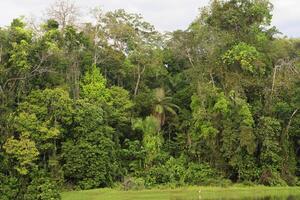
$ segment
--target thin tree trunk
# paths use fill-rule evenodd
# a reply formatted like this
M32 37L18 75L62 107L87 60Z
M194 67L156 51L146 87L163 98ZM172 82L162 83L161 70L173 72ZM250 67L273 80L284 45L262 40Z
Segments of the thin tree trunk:
M271 96L272 98L274 91L276 78L277 68L279 67L275 66L274 70L272 83Z
M213 77L212 72L210 72L210 76L211 80L212 83L214 88L215 88L215 82Z
M195 65L194 64L191 56L188 49L186 49L186 54L187 52L188 59L193 69L194 67L195 69Z
M290 118L287 126L284 133L284 137L287 136L288 136L288 134L292 121L294 117L297 113L299 110L300 109L296 109L292 114Z
M296 109L292 114L290 118L287 126L281 137L281 143L283 151L284 157L284 161L287 161L289 159L288 148L286 144L287 141L289 137L289 134L288 133L294 117L297 113L299 109ZM285 163L287 162L283 162L283 166Z
M187 134L187 143L189 150L191 148L192 142L191 138L188 132Z
M138 92L138 88L140 83L141 75L142 74L138 73L138 76L135 88L134 92L134 96L136 96Z
M137 80L134 91L134 96L136 96L138 92L139 87L141 79L141 77L143 74L145 70L145 65L142 70L141 72L140 70L140 66L138 66L138 75Z
M98 36L97 38L99 31L99 30L98 26L96 26L94 38L94 45L95 49L94 54L94 65L96 65L98 61L97 48L97 42Z
M0 51L0 64L2 61L2 46L1 44Z
M47 170L46 157L46 153L44 151L43 156L43 161L44 169Z

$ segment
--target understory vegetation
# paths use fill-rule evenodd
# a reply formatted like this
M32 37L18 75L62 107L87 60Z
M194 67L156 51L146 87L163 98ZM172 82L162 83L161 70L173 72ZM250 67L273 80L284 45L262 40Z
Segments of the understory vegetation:
M74 5L67 1L59 1L48 10L48 19L36 26L22 18L14 19L9 26L0 28L0 200L61 200L60 189L77 190L120 186L125 190L135 190L151 188L160 185L171 187L198 185L228 186L233 183L242 183L247 185L286 186L299 186L300 166L300 40L283 37L277 29L271 25L273 7L268 0L213 0L210 5L202 9L197 17L186 30L179 30L164 34L159 32L139 15L119 10L105 12L98 8L92 9L93 22L80 22Z

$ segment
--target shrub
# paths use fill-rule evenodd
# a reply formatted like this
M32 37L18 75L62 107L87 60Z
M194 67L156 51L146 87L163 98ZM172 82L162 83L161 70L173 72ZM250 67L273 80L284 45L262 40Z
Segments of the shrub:
M181 158L174 159L176 158L171 157L163 164L157 165L143 172L143 177L145 177L146 185L148 187L159 184L167 184L179 186L184 184L185 170L186 172L185 163L185 159L180 157Z
M6 200L15 199L15 197L17 197L19 189L18 189L20 186L18 182L18 179L14 177L10 177L5 175L1 173L0 174L0 192L1 196L0 199L2 200Z
M232 181L228 179L226 179L222 177L215 177L217 178L213 178L207 179L207 180L205 184L206 185L213 186L224 187L228 187L232 185Z
M216 182L220 181L220 176L218 172L212 168L207 164L201 164L191 163L187 169L185 178L185 182L189 184L196 185L203 185L212 184L216 179Z
M300 180L298 178L295 184L295 186L300 186Z
M24 196L24 200L60 200L61 198L60 193L57 187L55 182L45 176L45 174L38 174L37 176L33 178L30 184L27 188L26 194Z
M127 179L126 177L123 183L124 190L140 190L145 189L145 180L143 178L129 177Z
M147 169L136 174L139 177L143 177L145 187L161 186L176 187L186 185L208 185L221 186L225 187L230 185L233 183L229 180L224 178L216 169L212 168L209 164L205 163L188 163L185 157L182 156L178 158L171 157L164 163L155 165Z
M260 178L260 183L269 186L287 186L287 183L281 178L279 173L277 171L270 169L264 169Z

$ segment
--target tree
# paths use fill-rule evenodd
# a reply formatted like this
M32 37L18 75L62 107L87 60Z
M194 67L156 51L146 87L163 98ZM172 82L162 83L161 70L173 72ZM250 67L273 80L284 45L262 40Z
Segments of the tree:
M37 199L46 200L59 200L61 199L59 191L55 182L48 178L46 173L41 172L36 173L38 174L34 174L33 179L30 184L27 188L26 193L24 196L24 199L27 200Z
M63 30L69 25L75 25L77 21L80 14L79 9L74 3L74 2L67 0L57 0L55 3L50 6L47 10L48 17L53 19L57 21L61 27L62 31Z
M117 159L116 145L113 140L114 130L105 123L104 118L104 113L101 107L95 103L94 104L86 100L78 100L75 105L74 120L71 131L72 134L62 146L62 154L64 162L63 169L66 181L72 183L78 187L84 189L90 189L100 187L106 187L111 186L113 182L117 179L119 167Z
M131 90L135 96L137 95L145 75L149 73L163 71L163 66L159 49L162 45L161 35L156 31L152 25L145 21L140 15L128 13L121 9L105 13L101 10L96 11L96 16L97 22L95 28L97 29L98 37L100 41L98 45L104 46L104 50L109 51L110 55L105 54L109 60L111 56L115 56L111 60L119 63L122 60L122 68L116 69L115 65L111 66L111 68L107 68L107 66L103 65L105 77L107 73L111 76L111 70L116 70L117 78L116 82L129 82L123 79L129 78L134 80L127 89Z
M99 69L94 65L93 65L92 69L86 73L84 77L81 85L82 91L81 93L83 98L86 98L92 101L98 101L103 102L107 101L109 97L109 93L107 89L106 88L106 80L101 74Z
M34 167L35 165L34 161L36 161L38 157L39 153L34 142L22 135L20 139L9 138L4 145L4 149L8 155L10 155L12 159L16 159L17 162L14 167L18 172L19 174L23 175L27 175L29 172L30 168Z
M151 167L152 163L154 160L159 154L162 143L162 139L160 134L159 131L159 123L155 117L151 116L150 116L143 120L139 119L135 122L133 124L133 128L141 130L143 133L143 145L147 154L145 160L146 167Z
M48 18L34 31L21 18L13 20L10 26L0 28L0 191L2 199L59 199L60 188L88 189L113 186L124 180L124 188L145 188L161 184L169 185L202 184L252 183L270 185L296 185L300 175L300 101L299 66L300 40L279 37L276 28L270 26L273 8L268 0L214 0L204 8L186 30L178 30L171 33L161 34L140 15L120 10L106 12L98 8L93 10L94 20L82 19L82 24L78 25L79 20L78 9L73 2L61 0L54 3L48 10Z
M46 154L50 152L55 153L57 147L55 145L55 141L63 137L63 126L71 123L72 111L72 102L67 92L60 88L54 89L46 89L42 91L34 91L27 97L27 101L24 101L19 107L19 115L16 116L16 129L21 132L26 132L29 136L31 138L36 141L41 152Z
M153 116L155 116L159 122L160 129L165 123L166 117L166 112L170 113L174 115L176 115L176 111L173 109L178 109L180 108L176 105L172 103L172 98L165 95L165 91L164 88L158 88L154 90L155 94L155 99L153 111Z

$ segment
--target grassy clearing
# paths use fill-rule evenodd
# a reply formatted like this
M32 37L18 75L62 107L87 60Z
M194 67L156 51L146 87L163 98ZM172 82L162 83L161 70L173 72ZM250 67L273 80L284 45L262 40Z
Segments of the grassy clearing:
M112 189L98 189L94 190L80 191L66 192L62 193L62 200L143 200L147 199L158 200L194 200L199 199L199 193L200 194L202 199L208 199L206 200L214 199L219 200L234 199L238 199L250 197L254 199L256 198L263 197L273 196L280 197L287 197L291 195L300 197L300 187L266 187L262 186L248 187L244 187L235 186L226 188L214 187L191 187L175 189L166 189L162 190L156 189L151 190L133 191L123 191Z

